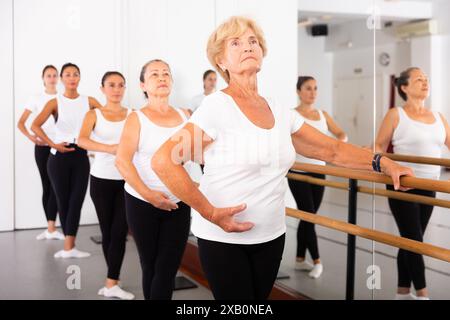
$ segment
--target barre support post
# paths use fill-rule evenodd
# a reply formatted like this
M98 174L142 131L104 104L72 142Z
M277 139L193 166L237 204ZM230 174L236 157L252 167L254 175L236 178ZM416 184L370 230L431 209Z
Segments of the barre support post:
M346 289L346 300L354 300L355 271L356 257L356 238L354 235L348 234L347 239L347 266ZM349 188L348 219L348 223L356 224L357 216L357 203L358 181L354 179L349 179Z

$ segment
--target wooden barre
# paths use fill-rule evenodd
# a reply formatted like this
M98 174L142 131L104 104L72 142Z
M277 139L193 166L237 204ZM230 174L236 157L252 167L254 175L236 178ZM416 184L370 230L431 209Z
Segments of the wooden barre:
M371 240L420 254L432 257L443 261L450 262L450 250L448 249L397 236L387 233L362 227L334 219L290 208L286 208L286 215L329 228Z
M358 192L366 194L381 196L401 200L446 208L450 208L450 201L441 199L418 195L395 191L381 189L379 188L374 188L359 186L357 188ZM323 179L316 178L300 174L288 173L287 176L288 178L293 180L305 182L317 185L325 186L344 190L348 190L348 183L330 181Z
M357 170L326 165L316 165L296 162L292 167L293 170L309 172L340 177L351 179L363 180L373 182L384 184L392 184L392 180L389 176L379 173L362 170ZM450 193L450 181L446 181L434 180L403 176L401 179L402 186L440 192Z
M348 183L332 181L324 179L316 178L309 176L301 174L293 173L289 173L286 175L288 179L290 179L298 181L305 182L317 185L325 186L334 188L339 189L348 190L349 186L348 187Z
M447 167L450 167L450 159L438 158L429 157L415 156L387 153L381 153L385 156L395 161L400 161L405 162L416 163L421 164L436 165Z

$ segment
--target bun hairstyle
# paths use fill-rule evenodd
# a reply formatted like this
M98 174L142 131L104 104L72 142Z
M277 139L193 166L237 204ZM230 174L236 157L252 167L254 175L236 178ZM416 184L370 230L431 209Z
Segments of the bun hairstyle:
M52 69L56 71L57 73L57 68L55 66L51 65L47 65L43 68L42 73L42 78L44 78L46 71Z
M411 67L401 72L399 77L395 77L394 84L397 88L398 93L403 100L407 102L407 96L405 92L403 91L402 86L407 86L409 83L410 75L413 70L419 70L419 68L417 67Z
M203 75L203 80L204 82L209 75L210 74L215 73L213 74L217 73L213 70L206 70Z
M304 83L310 80L315 80L315 78L311 76L299 76L297 82L297 90L300 91L302 86L303 86Z
M106 80L111 76L112 76L116 75L121 77L124 81L124 83L126 82L125 78L120 72L116 71L107 71L103 76L101 80L101 86L104 87Z

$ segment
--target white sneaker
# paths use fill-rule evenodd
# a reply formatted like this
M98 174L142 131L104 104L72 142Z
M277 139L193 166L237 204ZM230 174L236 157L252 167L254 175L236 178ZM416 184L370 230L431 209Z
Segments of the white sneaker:
M65 236L63 234L56 230L55 231L51 233L46 230L45 233L45 238L48 240L64 240L65 238Z
M36 237L37 240L42 240L46 239L46 235L48 231L47 230L41 233L37 236Z
M315 264L313 268L309 273L309 277L316 279L320 277L323 271L323 265L320 263L316 264Z
M313 265L309 262L305 260L301 261L296 260L295 266L295 270L306 271L311 271L313 269Z
M104 287L99 290L98 294L104 296L108 298L116 298L124 300L132 300L136 297L133 294L124 290L117 285L114 286L110 288L108 288Z
M91 254L87 252L80 251L75 248L72 249L68 251L65 250L61 250L54 254L55 259L56 258L61 258L65 259L72 258L85 258L90 256Z
M415 300L430 300L430 298L425 296L415 296Z
M405 294L401 294L397 293L395 296L394 300L416 300L417 298L416 296L411 293Z

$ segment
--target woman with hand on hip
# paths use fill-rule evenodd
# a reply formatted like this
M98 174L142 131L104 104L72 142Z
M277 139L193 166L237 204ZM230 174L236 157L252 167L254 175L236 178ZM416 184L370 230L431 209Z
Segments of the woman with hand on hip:
M273 100L260 95L258 90L257 73L261 70L263 58L266 53L266 44L262 31L254 21L243 17L232 17L219 26L209 38L207 49L208 58L228 84L227 89L208 95L184 127L179 137L167 140L152 158L152 168L172 193L193 208L192 230L198 241L200 259L215 299L268 299L277 275L283 252L286 228L284 199L286 190L285 175L294 163L296 153L349 168L373 170L372 163L374 155L370 152L327 136L305 123L299 113L279 105ZM383 157L375 157L375 168L392 176L396 188L400 188L399 179L401 175L412 174L411 170ZM204 156L205 171L198 188L181 164L191 159L202 161Z
M55 194L62 227L65 237L64 248L55 254L54 258L82 258L90 256L90 253L79 251L75 246L75 242L80 220L82 206L87 188L89 176L89 162L86 151L77 146L77 140L84 116L89 109L101 107L100 103L94 98L79 94L77 89L80 81L80 70L78 66L68 62L62 67L60 76L66 91L48 102L33 123L31 128L35 134L52 148L47 167L49 175ZM57 120L55 126L55 134L53 139L47 136L42 127L52 114Z
M105 72L101 82L101 89L106 97L106 104L103 108L91 110L85 116L78 140L78 145L85 150L95 152L95 158L90 170L90 194L96 209L102 235L102 248L108 270L104 288L99 290L99 295L128 300L134 299L134 295L122 289L119 285L119 275L125 253L128 226L126 220L124 196L123 190L124 180L115 166L115 157L118 145L125 121L131 111L122 105L122 99L125 92L125 77L117 71Z
M29 140L35 144L34 151L35 159L39 172L43 189L42 198L42 202L47 222L47 230L37 236L37 240L49 239L64 240L64 235L57 231L55 224L58 209L55 194L51 185L47 170L47 162L49 158L51 147L37 136L29 132L25 125L31 113L39 114L42 110L48 101L54 99L57 93L56 88L59 78L57 69L52 65L46 65L42 72L42 79L46 90L40 94L31 97L26 105L17 125L19 129ZM46 135L53 139L55 131L55 119L51 116L43 125L42 127Z
M151 299L164 300L171 299L174 286L175 277L183 255L189 232L190 222L190 208L183 202L173 195L153 171L150 165L153 155L162 144L185 125L189 115L189 111L169 106L169 99L173 81L169 65L163 61L158 59L147 62L142 68L140 76L141 87L148 101L144 107L130 114L125 125L116 156L116 165L126 182L125 187L125 199L127 220L138 250L142 271L142 283L145 299Z
M317 82L312 76L299 76L297 83L297 93L300 100L300 104L295 110L301 114L306 123L318 130L324 134L331 132L336 139L346 142L347 136L326 111L317 109L314 104L317 96ZM323 271L323 266L319 256L318 242L314 224L300 220L297 232L297 248L296 269L309 271L309 276L313 278L319 278ZM317 213L323 197L325 187L300 181L289 179L288 181L290 189L296 202L298 209L312 213ZM297 162L321 165L325 165L324 161L305 157L297 153L296 158ZM291 172L316 178L325 179L325 175L313 173L301 172L294 170L289 170ZM315 265L312 265L304 259L308 250Z

